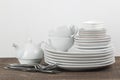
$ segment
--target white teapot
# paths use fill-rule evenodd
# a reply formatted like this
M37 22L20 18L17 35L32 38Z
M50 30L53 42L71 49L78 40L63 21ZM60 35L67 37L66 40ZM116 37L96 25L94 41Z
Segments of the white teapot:
M43 57L43 53L44 53L41 47L42 42L39 44L38 45L34 44L33 44L32 40L29 40L23 47L19 47L18 45L14 43L13 46L13 48L14 46L17 52L17 57L20 63L23 64L32 64L39 63Z

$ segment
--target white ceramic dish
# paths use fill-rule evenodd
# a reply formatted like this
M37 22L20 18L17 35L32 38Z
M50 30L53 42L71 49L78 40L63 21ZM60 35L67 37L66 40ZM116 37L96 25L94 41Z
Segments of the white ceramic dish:
M76 60L70 59L62 59L55 57L57 58L54 58L49 56L45 56L45 60L53 61L63 63L76 64L83 64L90 63L88 64L93 63L99 63L109 61L115 58L113 57L115 56L112 56L108 58L100 60L90 60L93 58L89 59L91 58L85 60L75 59Z
M73 37L77 40L110 40L111 39L110 36L106 35L105 37L100 37L97 38L95 37L96 38L92 37L87 36L87 37L76 35L78 36Z
M88 43L84 42L75 41L74 44L79 45L84 45L89 46L90 44L90 46L94 45L92 46L97 45L95 46L103 45L107 45L111 43L109 42L86 42Z
M84 33L106 33L106 29L99 29L101 30L97 29L85 29L85 27L80 29L79 28L79 32Z
M95 65L91 66L72 66L66 65L68 66L64 65L58 65L58 67L66 70L78 71L79 70L87 70L99 68L105 67L111 65L115 63L115 61L102 65L98 65L94 66ZM52 64L54 63L47 62L45 63Z
M43 42L43 41L38 44L33 43L31 39L29 39L27 43L24 44L24 46L20 46L14 43L13 42L13 46L16 50L17 56L16 57L20 59L26 59L24 60L29 59L27 60L36 59L42 59L43 57L43 53L44 55L43 50L41 47L41 46ZM21 62L22 62L22 61L21 60ZM33 60L33 62L34 62L34 61Z
M92 54L96 53L94 54L99 53L104 53L109 52L113 50L114 49L110 47L103 49L93 49L95 50L89 49L79 49L79 52L66 52L53 50L53 49L47 46L46 45L45 50L46 50L55 54L61 54L59 55L63 54L66 55L64 54L69 55L74 55L79 54L77 55L82 54L87 54L87 55L92 53Z
M91 50L89 49L94 50L99 49L103 49L111 47L111 45L100 45L102 46L98 45L100 46L94 45L90 45L92 46L88 45L89 46L82 45L75 45L73 46L77 49L84 49L88 50L86 49ZM75 51L74 50L74 52L75 52Z
M44 57L47 57L60 60L62 59L63 60L71 60L75 61L80 60L78 61L82 60L86 61L91 60L91 61L94 60L92 61L97 60L102 60L110 58L114 56L112 53L108 55L102 56L88 56L90 55L86 56L79 55L75 56L77 55L73 56L75 55L71 56L73 55L69 56L65 55L61 55L49 54L51 53L46 51L44 55Z
M85 34L86 36L86 34L90 35L88 34L93 35L97 35L95 34L100 35L106 35L106 32L102 32L94 31L79 31L78 34Z
M62 66L75 67L80 67L78 68L83 67L92 67L101 66L105 66L107 64L114 63L115 62L115 58L114 60L108 61L102 63L98 63L90 64L92 63L88 64L77 64L73 65L72 63L70 64L66 64L62 63L64 64L53 62L54 61L45 60L46 63L51 64L57 64L58 66Z
M110 60L111 61L100 62L96 63L98 62L95 63L85 62L74 63L76 62L72 63L68 63L62 62L53 61L46 59L45 58L45 62L49 62L54 64L63 65L76 66L90 66L103 65L114 61L114 59Z
M78 33L78 28L76 26L72 25L70 26L61 26L49 31L49 35L47 36L52 37L70 37L76 35L77 31Z
M106 37L106 35L87 35L83 34L85 35L79 34L77 39L82 38L97 38L95 39L100 38L101 38L101 39Z
M99 51L96 50L103 49L103 48L90 47L88 48L89 47L85 48L81 47L83 48L79 47L74 47L74 46L68 50L68 52L73 53L82 53L87 54L96 53L94 54L99 53L104 53L113 51L113 49L109 49L107 50L108 49ZM109 48L109 47L108 46L108 48ZM105 49L105 48L104 47L104 49Z
M48 39L49 43L47 43L55 49L61 51L67 51L73 44L74 40L75 39L71 38L63 37L65 38L61 37L51 37Z
M74 39L75 42L84 43L98 43L102 42L100 43L105 42L110 42L111 40L109 39L107 40L108 39L104 40L97 39L99 40L95 39L97 40L93 39L94 40L90 39Z
M77 58L75 57L82 58L94 58L105 57L110 55L114 53L112 52L101 54L97 54L97 52L94 56L94 54L84 54L86 55L82 54L58 54L47 51L46 50L44 54L47 55L55 56L62 57L69 57L73 58L71 57L75 58L73 57Z
M79 37L98 37L96 38L101 37L105 37L107 35L105 34L80 34L79 32Z

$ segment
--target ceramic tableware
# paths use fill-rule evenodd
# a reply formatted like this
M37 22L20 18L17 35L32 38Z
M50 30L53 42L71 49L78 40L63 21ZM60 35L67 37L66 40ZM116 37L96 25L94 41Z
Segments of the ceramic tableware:
M48 40L48 44L56 50L61 51L67 51L73 44L74 40L75 39L71 38L63 37L65 38L61 37L50 37Z
M72 36L76 35L77 31L78 31L77 26L76 28L73 24L72 26L62 26L58 27L55 29L49 31L49 35L47 36L52 37L74 37Z
M14 46L17 52L17 57L20 63L23 64L29 64L40 63L41 59L42 61L43 55L43 51L41 47L41 46L43 42L41 42L41 43L36 45L36 44L33 43L31 39L25 44L25 45L21 47L14 43L13 46L13 48Z
M59 68L70 70L83 70L99 68L111 65L115 62L114 52L111 43L111 39L109 35L107 35L106 30L103 25L103 23L93 21L89 21L84 23L83 24L82 28L80 28L78 34L76 35L74 35L74 45L73 43L72 47L67 48L67 50L66 52L63 50L59 48L57 49L54 48L57 47L61 44L63 43L62 40L59 39L61 43L54 39L51 39L49 43L52 45L46 45L44 51L44 59L47 64L57 64ZM66 43L70 41L64 41L67 46L68 44ZM53 47L53 43L57 44ZM74 30L74 28L71 28L71 30ZM65 44L64 47L62 48L65 48ZM73 32L74 34L74 31Z

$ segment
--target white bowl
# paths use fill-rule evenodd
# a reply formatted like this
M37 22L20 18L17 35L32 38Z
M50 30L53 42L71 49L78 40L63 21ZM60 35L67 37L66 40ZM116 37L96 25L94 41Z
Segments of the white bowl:
M50 31L48 36L51 37L69 37L73 36L77 33L78 29L78 28L73 25L71 26L67 27L69 26L63 26L57 27L57 28Z
M69 38L55 37L50 37L49 40L49 45L53 47L55 50L62 51L66 51L73 45L74 39L75 38Z

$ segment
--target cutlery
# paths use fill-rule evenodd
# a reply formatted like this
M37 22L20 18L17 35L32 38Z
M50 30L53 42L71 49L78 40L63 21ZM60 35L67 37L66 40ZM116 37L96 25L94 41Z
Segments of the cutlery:
M58 65L52 65L44 66L40 64L31 65L25 64L10 64L7 66L3 68L5 69L9 69L22 71L35 72L49 73L54 74L59 72L61 71L55 70L57 66Z

